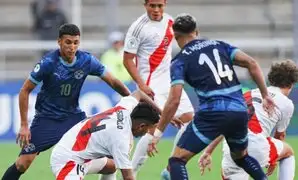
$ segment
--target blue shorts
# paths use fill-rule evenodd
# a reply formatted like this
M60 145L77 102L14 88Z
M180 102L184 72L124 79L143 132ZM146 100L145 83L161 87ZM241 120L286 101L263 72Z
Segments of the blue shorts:
M248 132L247 126L248 122L248 117L247 112L234 112L226 111L224 112L200 112L195 115L195 119L190 123L185 131L182 135L178 142L177 146L183 149L185 149L196 154L200 152L208 145L217 137L221 135L224 135L230 148L232 152L240 151L246 149L248 144L247 132Z
M79 122L84 119L85 119L85 116L81 115L72 115L64 119L54 120L56 119L42 118L34 118L34 119L30 128L31 134L31 139L29 145L28 145L21 150L20 155L28 154L32 154L39 153L46 150L50 148L58 142L67 131Z

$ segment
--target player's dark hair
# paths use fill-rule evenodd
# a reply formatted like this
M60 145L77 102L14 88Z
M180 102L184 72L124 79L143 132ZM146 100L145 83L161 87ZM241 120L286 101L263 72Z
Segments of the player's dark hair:
M293 84L298 82L298 69L296 64L291 60L286 60L284 61L283 61L272 64L270 70L268 74L268 78L270 85L282 88L288 88L292 86Z
M197 27L196 20L194 17L189 14L182 13L184 14L180 14L175 18L174 22L173 27L174 32L176 32L184 34L188 34L196 30Z
M144 4L145 3L146 5L149 1L150 0L145 0ZM163 0L165 1L167 0Z
M79 35L80 37L80 31L78 27L79 26L77 26L74 24L64 24L60 26L59 31L59 38L60 38L64 35L68 35L75 36Z
M150 124L156 124L159 120L159 113L150 105L148 103L140 102L133 110L130 116L132 120L141 120L145 121Z

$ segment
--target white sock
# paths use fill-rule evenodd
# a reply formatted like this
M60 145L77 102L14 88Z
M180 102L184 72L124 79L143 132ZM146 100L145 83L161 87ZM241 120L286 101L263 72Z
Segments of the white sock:
M116 171L115 173L107 175L101 175L101 178L98 180L116 180L116 173L117 175Z
M290 156L290 157L280 160L279 165L279 171L278 175L279 180L292 180L294 179L295 171L295 160L294 156Z
M107 164L108 158L104 157L105 158L96 159L89 162L90 163L89 165L87 174L98 174L105 166Z
M148 146L151 141L153 138L153 136L152 135L147 133L142 137L141 138L137 144L134 154L133 153L132 164L134 176L135 178L137 175L137 173L141 167L147 159L148 158L147 153Z
M173 144L173 148L171 153L171 157L173 155L174 151L179 140L183 133L186 129L186 128L189 123L185 123L183 127L180 128L175 137Z

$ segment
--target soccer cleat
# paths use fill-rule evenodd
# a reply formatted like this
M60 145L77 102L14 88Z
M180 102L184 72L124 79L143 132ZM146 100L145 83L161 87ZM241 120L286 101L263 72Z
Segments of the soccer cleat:
M166 169L164 169L161 173L161 180L171 180L169 171Z

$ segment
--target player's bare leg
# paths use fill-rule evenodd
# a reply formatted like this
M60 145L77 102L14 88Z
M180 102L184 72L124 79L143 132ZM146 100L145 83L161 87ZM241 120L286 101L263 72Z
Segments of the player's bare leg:
M2 180L18 180L21 175L29 168L31 164L34 160L37 154L37 153L34 154L20 155L17 159L15 163L10 167L9 167L5 173L2 178Z
M284 142L283 143L283 149L280 155L279 156L278 161L279 159L279 166L278 179L281 180L293 180L295 175L295 163L294 152L291 146Z

